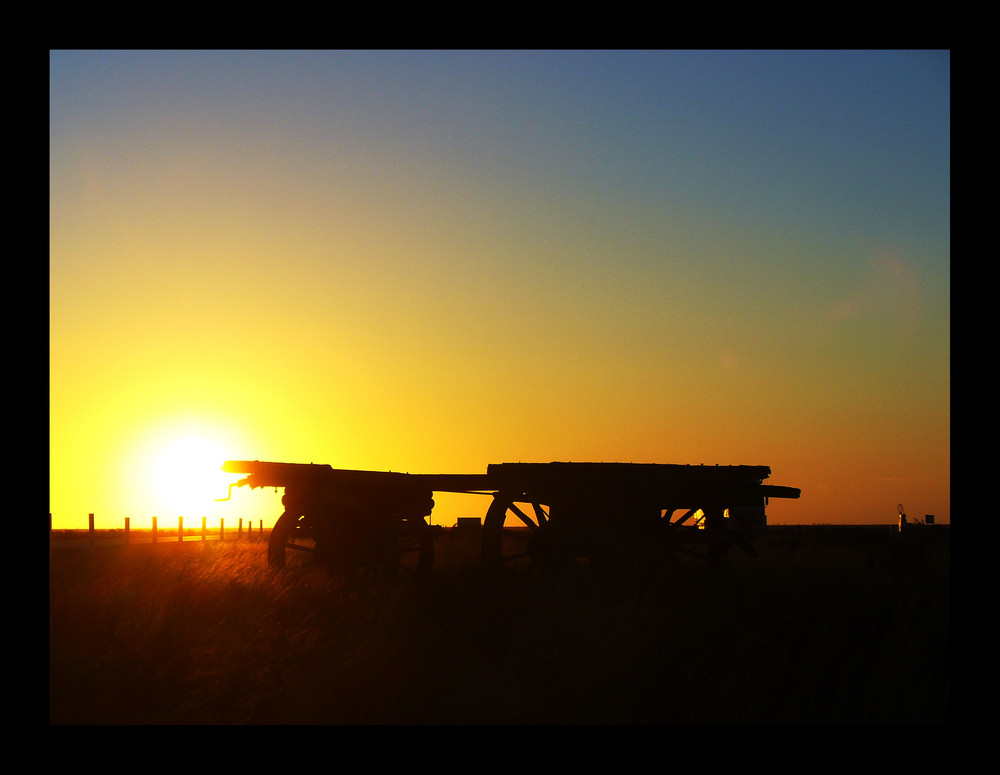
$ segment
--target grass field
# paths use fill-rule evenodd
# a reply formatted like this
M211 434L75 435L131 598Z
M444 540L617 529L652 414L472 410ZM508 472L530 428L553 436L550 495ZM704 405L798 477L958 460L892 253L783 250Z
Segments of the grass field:
M437 539L438 562L430 576L377 585L314 569L272 570L265 563L265 543L250 540L50 552L50 721L54 724L322 724L950 723L950 531L934 528L908 540L889 531L830 527L802 532L770 529L755 561L735 554L725 571L679 562L544 576L483 573L475 564L475 541L456 529Z

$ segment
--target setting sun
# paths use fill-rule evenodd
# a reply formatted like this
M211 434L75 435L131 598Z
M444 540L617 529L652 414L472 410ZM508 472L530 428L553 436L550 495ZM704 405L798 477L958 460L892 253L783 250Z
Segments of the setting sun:
M131 434L122 438L115 450L114 456L124 487L114 495L122 510L117 512L104 509L98 516L99 526L118 527L125 516L130 516L132 527L147 528L153 516L158 518L160 526L174 526L178 517L183 517L185 527L197 527L205 516L211 525L217 526L221 518L228 524L237 524L239 519L271 518L274 507L269 498L257 498L257 503L250 501L249 494L238 490L228 500L229 486L237 478L220 470L222 463L256 444L248 440L241 427L233 422L221 422L200 413L169 413L159 420L138 415ZM81 459L81 471L88 471L92 461Z
M195 435L189 435L170 441L162 449L153 462L151 473L151 495L154 501L170 509L178 515L198 515L216 498L224 496L230 477L220 471L220 461L224 460L227 453L225 446L217 440Z

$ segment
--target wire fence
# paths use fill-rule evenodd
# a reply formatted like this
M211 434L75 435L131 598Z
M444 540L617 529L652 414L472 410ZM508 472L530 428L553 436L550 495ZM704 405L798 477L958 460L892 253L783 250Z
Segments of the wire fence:
M253 520L248 519L245 530L243 518L239 518L235 527L230 525L228 535L224 519L220 517L218 527L209 529L207 517L202 516L200 529L188 527L184 528L184 516L177 517L177 528L161 528L158 524L158 517L153 515L151 529L131 530L130 517L124 517L124 529L103 529L99 531L95 529L95 517L93 513L88 514L88 528L85 532L77 530L52 530L52 513L49 517L50 544L60 537L71 535L75 538L84 537L88 545L103 544L159 543L215 540L219 541L229 540L261 540L264 536L263 520L258 520L255 532ZM79 539L68 543L79 544Z

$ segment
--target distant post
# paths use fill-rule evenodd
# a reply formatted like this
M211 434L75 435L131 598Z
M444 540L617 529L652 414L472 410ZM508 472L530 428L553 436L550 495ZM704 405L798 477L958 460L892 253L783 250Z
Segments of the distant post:
M238 524L238 529L237 538L240 539L242 538L242 527L243 519L239 517Z
M89 539L90 547L93 548L95 541L95 525L94 514L90 512L89 517Z
M153 515L152 519L152 523L151 542L156 544L157 540L157 517Z
M220 518L220 539L219 537L220 542L224 540L224 518Z
M201 539L203 542L206 541L207 535L207 516L202 516L202 522Z
M129 545L130 541L130 519L127 515L124 519L125 520L124 529L124 541L125 545Z
M183 516L178 516L178 542L183 541Z

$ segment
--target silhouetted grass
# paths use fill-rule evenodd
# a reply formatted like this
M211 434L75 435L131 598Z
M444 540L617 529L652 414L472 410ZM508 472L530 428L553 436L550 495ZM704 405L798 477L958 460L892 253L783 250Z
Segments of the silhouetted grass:
M266 566L263 543L235 542L55 553L52 559L50 593L50 698L52 723L398 724L475 723L947 723L950 719L950 621L948 533L940 530L927 540L890 540L889 534L826 531L772 533L753 562L736 556L724 571L678 562L536 576L482 573L474 564L475 540L454 531L438 540L438 564L429 577L379 585L314 569L276 572Z

